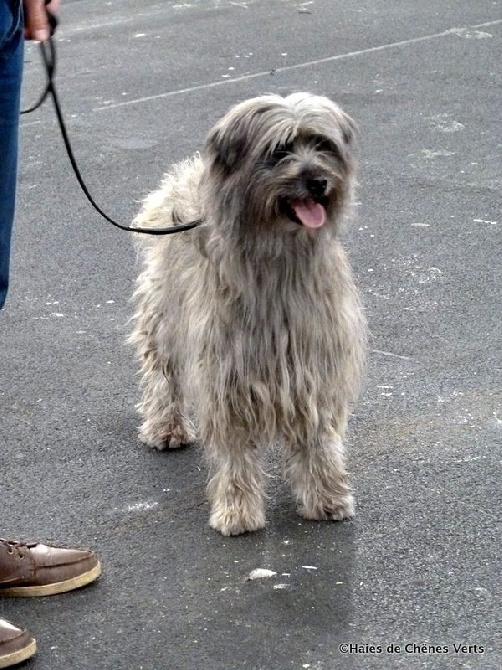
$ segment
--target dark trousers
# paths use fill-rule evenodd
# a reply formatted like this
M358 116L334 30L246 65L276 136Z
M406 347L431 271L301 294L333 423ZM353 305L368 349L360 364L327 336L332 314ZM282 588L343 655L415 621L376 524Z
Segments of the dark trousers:
M11 242L14 217L17 173L20 96L23 62L23 53L24 41L21 2L16 0L0 0L0 308L3 307L8 290Z

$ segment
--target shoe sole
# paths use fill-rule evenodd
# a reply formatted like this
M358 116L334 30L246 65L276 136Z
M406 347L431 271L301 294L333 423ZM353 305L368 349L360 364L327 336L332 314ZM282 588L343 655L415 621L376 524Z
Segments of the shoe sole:
M6 668L20 663L28 659L33 656L36 652L36 641L32 638L28 644L28 645L17 651L12 653L0 656L0 668Z
M46 585L32 586L19 586L0 589L0 595L4 596L23 597L37 597L54 595L67 592L84 586L94 581L100 576L102 571L99 560L94 568L73 578L60 582L51 583ZM8 666L0 666L0 668Z

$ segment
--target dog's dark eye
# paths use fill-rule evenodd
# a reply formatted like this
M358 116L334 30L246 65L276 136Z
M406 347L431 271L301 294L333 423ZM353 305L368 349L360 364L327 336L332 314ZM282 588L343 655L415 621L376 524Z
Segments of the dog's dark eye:
M339 156L340 154L339 150L335 142L323 137L313 137L313 143L316 150L321 152L334 154L335 156Z
M285 158L292 153L293 148L292 144L281 144L277 145L270 157L272 162L276 163Z

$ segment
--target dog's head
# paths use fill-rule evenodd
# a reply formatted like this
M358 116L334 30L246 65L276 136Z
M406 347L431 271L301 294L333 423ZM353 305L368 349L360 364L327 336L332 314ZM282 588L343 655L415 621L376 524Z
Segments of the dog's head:
M299 226L312 231L336 225L344 206L350 198L354 169L352 146L355 126L352 120L334 103L327 98L306 93L296 93L286 97L268 95L248 100L232 108L216 125L209 134L204 151L212 200L218 202L218 207L230 208L239 225L248 228L279 226L285 230L297 230Z

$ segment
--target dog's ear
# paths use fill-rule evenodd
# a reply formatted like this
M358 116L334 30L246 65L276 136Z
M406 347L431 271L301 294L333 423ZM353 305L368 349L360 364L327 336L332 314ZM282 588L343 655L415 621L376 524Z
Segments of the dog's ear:
M257 138L262 136L263 117L278 107L276 99L272 96L264 96L260 98L246 101L237 105L228 112L226 116L221 119L210 132L206 143L205 152L211 162L228 172L232 172L241 168L242 161L252 153L257 143Z
M236 170L245 151L245 133L243 132L242 123L239 119L235 119L231 124L225 125L220 122L213 128L208 137L206 143L206 152L215 165L228 173Z
M346 145L352 145L354 141L357 131L357 126L353 119L349 115L342 111L341 112L341 125L343 140Z

